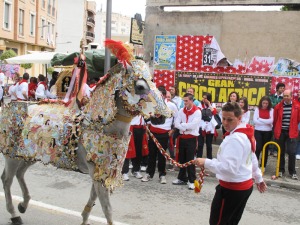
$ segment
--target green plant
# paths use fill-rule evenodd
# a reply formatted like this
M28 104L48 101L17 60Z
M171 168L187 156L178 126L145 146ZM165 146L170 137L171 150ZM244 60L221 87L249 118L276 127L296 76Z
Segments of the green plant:
M300 11L300 5L294 4L290 4L292 5L284 5L281 9L281 11Z
M1 54L0 59L1 60L3 60L17 56L16 52L11 49L5 51Z
M32 64L31 63L27 63L25 64L21 64L21 67L25 69L26 71L26 69L30 69L32 66Z
M54 67L48 67L47 70L47 74L52 74L53 70L54 72Z

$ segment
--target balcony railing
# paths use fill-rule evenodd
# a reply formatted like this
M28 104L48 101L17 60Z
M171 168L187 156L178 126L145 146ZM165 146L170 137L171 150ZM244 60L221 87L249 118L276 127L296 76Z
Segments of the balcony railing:
M93 38L93 40L95 36L94 32L87 31L86 33L86 37L89 38Z
M94 25L95 25L95 21L92 17L88 17L87 20L87 22L89 22L93 24Z

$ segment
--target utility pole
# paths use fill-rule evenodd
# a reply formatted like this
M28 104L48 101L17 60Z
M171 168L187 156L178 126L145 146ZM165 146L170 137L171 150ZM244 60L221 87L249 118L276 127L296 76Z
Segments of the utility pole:
M106 39L111 39L111 22L112 4L112 0L107 0L106 15ZM111 59L110 52L108 48L106 48L105 51L105 59L104 74L106 74L110 67L110 63Z

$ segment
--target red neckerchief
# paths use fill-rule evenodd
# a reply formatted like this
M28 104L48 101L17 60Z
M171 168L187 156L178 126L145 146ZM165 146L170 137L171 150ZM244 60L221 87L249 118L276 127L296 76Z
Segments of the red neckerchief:
M47 85L45 81L42 81L41 83L40 81L38 85L42 84L45 88L46 91L47 89Z
M95 82L94 84L90 84L89 87L92 88L96 86Z
M188 122L188 117L193 114L196 110L200 110L199 109L196 105L193 104L192 108L189 110L185 107L184 107L183 111L186 115L186 122Z
M254 128L250 125L248 124L247 123L245 128L239 128L233 131L232 133L237 132L243 133L247 135L247 137L249 140L251 144L251 148L252 152L255 152L256 149L256 145L254 135ZM224 135L224 138L230 134L230 132L226 132Z
M19 80L19 85L25 82L27 83L27 80L23 79L20 81Z

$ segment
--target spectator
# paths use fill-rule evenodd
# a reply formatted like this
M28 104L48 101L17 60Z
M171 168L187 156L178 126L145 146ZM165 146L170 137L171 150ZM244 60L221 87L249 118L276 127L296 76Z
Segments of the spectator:
M13 77L14 84L10 86L8 90L8 94L11 98L11 101L16 101L17 99L16 91L16 87L18 83L20 80L20 75L19 73L15 73Z
M30 82L28 86L28 98L31 100L35 100L35 93L38 85L38 81L36 77L31 77L30 80Z
M253 138L254 133L253 128L249 125L241 122L242 111L238 103L233 102L222 106L223 116L222 122L227 133L228 134L220 145L219 151L216 159L197 158L194 163L201 167L206 167L216 174L216 176L219 181L219 185L217 185L215 195L212 202L210 215L209 224L238 224L242 216L244 209L253 189L253 182L252 178L254 178L258 189L261 193L265 191L267 187L263 180L261 172L258 166L258 161L254 154L255 148L255 142Z
M297 147L296 154L296 159L299 160L300 160L300 137L298 137ZM298 90L298 101L300 104L300 90ZM298 124L298 130L300 130L300 124Z
M283 93L285 89L285 84L281 83L278 83L276 86L276 92L272 95L270 97L273 109L278 103L280 103L283 99Z
M49 98L53 99L57 97L56 96L50 93L48 90L46 77L44 75L40 74L38 77L39 84L38 82L37 88L35 93L35 97L37 100Z
M195 151L197 147L197 138L199 135L199 130L201 118L201 112L197 106L193 102L194 98L192 94L187 93L183 96L183 100L185 107L180 110L176 119L175 120L175 127L179 129L180 135L178 136L176 146L178 150L178 158L180 163L183 164L189 161L194 159ZM196 176L195 165L191 165L186 168L180 168L179 173L176 180L172 182L175 185L180 185L188 183L188 187L191 191L195 188L194 183Z
M15 91L17 99L18 100L28 100L28 85L29 75L28 73L24 73L23 76L22 80L17 83L16 87L16 91Z
M203 99L199 107L201 111L202 115L202 118L200 124L200 129L198 139L198 146L197 157L202 157L203 153L204 144L204 140L206 140L207 156L207 158L212 159L212 143L214 135L216 132L215 128L215 124L213 122L213 117L217 112L216 107L214 103L212 103L212 95L209 93L204 93L203 95ZM209 113L203 113L207 111L207 109Z
M188 93L193 95L193 103L197 106L201 105L200 104L200 102L194 97L195 91L195 89L191 87L190 86L187 90L187 94ZM181 103L180 108L186 107L185 106L184 101L181 101Z
M50 91L52 86L55 85L56 82L58 78L59 73L57 71L53 71L52 74L52 79L50 80L49 89L48 90Z
M244 123L249 123L250 119L250 113L248 105L248 101L246 97L241 97L239 100L239 104L241 108L243 113L242 116L242 120L240 120Z
M271 141L272 136L273 118L274 120L273 114L274 114L271 101L269 97L268 96L264 96L260 99L258 107L254 110L253 120L255 128L255 133L254 133L256 141L256 151L255 153L258 160L262 151L263 147L267 142ZM265 152L265 156L264 167L266 167L268 158L268 148L266 148Z
M147 137L145 127L146 126L144 118L140 115L137 115L132 119L130 127L131 136L125 161L122 170L123 178L124 182L129 180L128 171L129 173L129 159L131 159L132 165L132 173L135 178L140 179L143 177L140 172L140 169L142 157L148 155L148 148Z
M274 137L276 141L279 145L281 150L280 159L279 173L279 177L283 176L285 172L285 154L287 151L288 157L288 169L289 173L294 180L298 180L295 168L297 140L299 132L298 131L298 125L300 121L300 105L296 100L292 100L292 94L291 90L285 90L283 93L283 100L275 106L274 111L274 120L273 124L274 130Z
M172 126L175 118L175 120L178 112L177 107L173 102L167 101L166 103L169 108L173 111L173 118L164 118L161 116L155 117L151 117L150 122L150 130L161 145L163 149L167 150L170 137L172 137L173 133ZM166 158L162 155L154 141L150 137L149 142L149 149L148 166L145 175L142 180L143 182L147 182L153 179L156 167L156 161L158 161L158 169L160 181L161 184L167 184L166 175ZM157 88L159 89L164 99L166 96L166 92L165 88L161 86Z
M171 95L172 100L176 105L179 110L180 108L180 106L182 102L182 99L177 95L177 91L175 87L173 86L172 85L169 89L169 91Z
M0 100L0 106L1 106L3 102L4 90L5 77L4 73L0 71L0 85L1 87L0 88L2 88L2 91L0 92L2 92Z
M237 92L233 91L229 94L227 102L222 105L225 106L225 104L229 103L230 102L239 102L239 96ZM219 115L222 121L222 109L219 113ZM225 130L223 126L222 127L222 131L223 135L224 135L226 131Z

